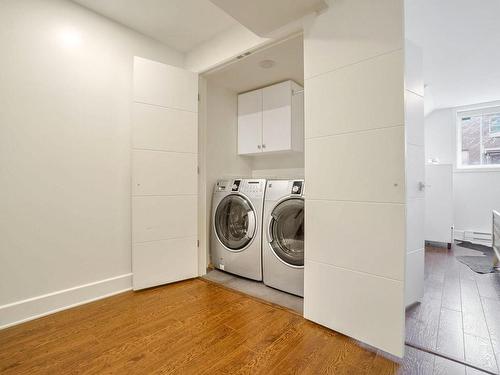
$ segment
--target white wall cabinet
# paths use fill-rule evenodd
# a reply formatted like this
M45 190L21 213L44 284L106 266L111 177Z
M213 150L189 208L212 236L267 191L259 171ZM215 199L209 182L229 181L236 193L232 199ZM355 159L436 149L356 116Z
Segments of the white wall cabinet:
M291 80L238 95L238 155L251 155L282 151L303 151L304 135L304 105L302 87Z

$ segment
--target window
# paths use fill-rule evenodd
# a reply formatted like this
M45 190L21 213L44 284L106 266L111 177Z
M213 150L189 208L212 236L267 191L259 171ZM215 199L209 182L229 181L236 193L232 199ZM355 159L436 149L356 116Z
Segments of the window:
M457 112L458 138L457 168L464 168L500 167L500 106L474 110Z

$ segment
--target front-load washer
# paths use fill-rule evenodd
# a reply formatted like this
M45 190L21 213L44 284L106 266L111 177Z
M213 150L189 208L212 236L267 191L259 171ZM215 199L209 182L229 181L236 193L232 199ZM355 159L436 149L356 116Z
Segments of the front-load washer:
M258 281L262 281L262 222L264 195L266 184L266 179L220 179L215 185L213 195L212 210L211 256L213 265L217 268L224 271Z
M266 285L283 291L303 297L304 285L304 180L296 179L294 180L268 180L267 185L264 206L264 236L262 249L263 253L263 280Z

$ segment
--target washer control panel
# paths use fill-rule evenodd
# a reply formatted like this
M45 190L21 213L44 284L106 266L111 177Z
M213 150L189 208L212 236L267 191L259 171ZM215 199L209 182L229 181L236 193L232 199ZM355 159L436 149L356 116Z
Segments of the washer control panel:
M218 180L216 184L215 191L218 192L224 192L228 190L230 185L233 182L230 180Z
M239 191L239 190L241 183L242 180L233 180L232 186L231 187L231 191L235 192Z
M242 180L242 186L241 186L239 191L240 191L249 195L256 196L260 196L264 193L265 189L266 182L262 179L244 179L246 180Z
M303 188L303 184L304 182L300 180L296 181L293 181L291 190L291 194L294 195L302 195Z

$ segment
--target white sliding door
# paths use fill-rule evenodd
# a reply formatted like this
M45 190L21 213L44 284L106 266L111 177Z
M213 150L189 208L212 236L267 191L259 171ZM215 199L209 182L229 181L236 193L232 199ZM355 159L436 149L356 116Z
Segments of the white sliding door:
M133 123L132 158L132 246L133 286L134 290L150 287L197 276L198 263L197 246L197 172L198 154L197 142L198 74L135 56L133 78L134 92L132 113Z
M328 10L316 17L305 30L304 39L305 91L305 128L306 136L305 159L306 190L305 255L305 287L304 314L306 318L390 353L401 357L404 351L405 279L406 228L404 78L403 2L399 0L345 0L329 2Z

